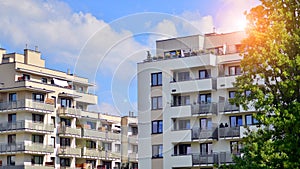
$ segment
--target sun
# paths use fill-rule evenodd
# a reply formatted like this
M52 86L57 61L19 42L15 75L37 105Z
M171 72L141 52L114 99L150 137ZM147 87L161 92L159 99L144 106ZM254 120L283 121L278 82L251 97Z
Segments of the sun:
M240 30L245 30L245 29L247 26L247 22L246 18L240 18L236 20L235 23L237 29Z

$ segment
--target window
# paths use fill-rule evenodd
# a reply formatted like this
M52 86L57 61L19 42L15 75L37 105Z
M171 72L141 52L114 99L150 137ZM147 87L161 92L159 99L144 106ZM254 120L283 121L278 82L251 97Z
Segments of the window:
M64 122L65 126L70 127L71 125L71 120L69 119L61 118L60 121L61 119L61 124L63 124Z
M190 120L178 120L178 122L179 130L183 130L190 129Z
M162 84L162 72L158 72L160 73L152 73L151 76L151 86L161 86Z
M86 160L86 163L88 163L92 164L92 168L95 168L96 166L96 160Z
M71 142L70 138L60 138L60 145L63 146L70 146L71 144Z
M210 78L210 74L211 74L210 70L199 70L199 79L203 79Z
M237 141L231 141L230 144L230 149L232 154L239 154L242 146L241 143L240 143Z
M49 145L54 147L55 149L55 137L52 137L52 135L50 141Z
M163 121L161 120L157 121L152 121L152 134L159 134L163 132Z
M185 81L190 80L190 76L189 72L178 72L178 81Z
M250 96L251 92L250 90L246 90L245 92L245 96L248 96L246 97Z
M43 135L32 135L32 142L35 143L43 143L44 137Z
M10 166L15 166L15 156L7 156L7 165Z
M41 82L47 84L47 78L41 78Z
M30 80L30 75L24 74L23 75L23 80Z
M209 118L201 118L200 121L200 128L203 129L212 129L212 120Z
M211 103L211 94L199 94L198 101L198 103Z
M245 115L245 123L247 126L250 125L254 125L259 123L258 120L255 119L252 114L248 115Z
M137 135L138 133L138 127L134 127L130 128L132 129L132 135Z
M42 165L43 163L43 156L33 156L32 159L32 164L37 164Z
M90 126L90 129L96 129L96 123L94 122L87 121L87 125Z
M162 158L163 156L163 145L152 145L152 158Z
M8 122L11 123L16 122L16 114L8 114Z
M13 135L8 135L8 144L16 144L16 134L11 134Z
M177 96L179 95L174 95L173 98L173 106L177 106L190 105L190 96L179 96L181 95Z
M42 94L37 93L33 93L32 96L32 98L33 100L43 102L44 100L44 95Z
M229 98L231 99L235 98L235 93L237 92L233 91L229 91Z
M115 144L115 152L120 152L121 151L121 147L120 144Z
M242 116L230 116L230 127L235 127L242 126L243 125L242 120Z
M72 105L72 103L71 99L63 98L61 98L61 107L71 107Z
M44 116L39 114L32 114L32 121L37 122L43 122L44 118Z
M102 144L105 151L111 151L111 143L103 142Z
M91 140L87 140L86 143L86 147L88 148L95 149L96 147L96 142Z
M174 148L174 155L186 155L191 154L191 144L178 144L180 145L175 145Z
M236 75L240 75L241 73L241 67L239 66L230 66L229 69L229 75L231 76Z
M70 159L68 158L60 158L60 166L63 167L70 167Z
M17 94L15 93L10 93L9 96L9 102L13 102L17 101Z
M138 145L132 145L132 151L136 153L138 153Z
M162 96L158 96L160 97L152 97L151 100L152 106L152 110L162 109Z
M51 124L55 125L53 126L56 127L55 122L56 117L55 119L55 117L51 117Z
M201 155L203 155L212 154L213 150L212 149L212 143L202 143L204 144L200 144L200 151Z

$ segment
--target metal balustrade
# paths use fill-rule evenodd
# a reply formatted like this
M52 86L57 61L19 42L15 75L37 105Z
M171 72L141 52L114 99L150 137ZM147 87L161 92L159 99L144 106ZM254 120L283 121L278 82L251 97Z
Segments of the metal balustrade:
M195 139L217 139L218 137L218 128L216 127L207 128L203 128L197 127L199 128L192 128L192 137L193 141Z
M45 124L41 122L36 122L29 120L20 120L22 121L10 122L4 122L0 123L0 131L4 133L6 132L20 130L25 130L39 132L53 132L54 130L54 125L50 124Z
M212 153L214 154L192 154L192 164L195 165L209 165L218 164L218 154L216 153Z
M8 102L1 102L0 105L0 112L7 111L19 110L19 109L23 110L24 109L28 109L37 111L48 112L53 112L54 110L54 105L48 104L42 102L36 101L29 99L25 99L23 100L14 101Z
M237 127L229 127L219 128L219 136L220 138L233 137L240 137L240 128L239 126Z
M29 153L31 152L36 153L53 153L54 149L54 147L53 146L45 145L41 143L36 143L26 144L23 142L19 143L11 144L0 144L0 153L5 154L10 153L23 152L25 151Z
M209 113L213 114L217 114L218 110L218 108L217 110L218 104L216 103L201 103L193 105L192 106L192 114L195 115L202 115L211 114Z

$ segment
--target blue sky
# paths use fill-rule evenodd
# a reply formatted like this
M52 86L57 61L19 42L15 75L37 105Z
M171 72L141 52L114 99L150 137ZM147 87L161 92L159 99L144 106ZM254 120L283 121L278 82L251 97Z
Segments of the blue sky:
M24 1L10 0L1 0L0 5L0 45L8 51L22 53L26 43L32 49L38 45L47 67L65 71L69 68L77 75L87 77L98 86L91 91L99 96L99 104L90 109L106 113L126 115L130 111L137 112L137 102L136 63L142 61L146 56L146 51L150 50L155 55L155 40L180 36L209 33L215 28L220 33L242 30L245 24L245 17L242 13L259 4L258 0L218 0L210 1L206 0L174 1L154 0L150 1L128 0L111 1L107 0L53 0L49 1L31 0Z

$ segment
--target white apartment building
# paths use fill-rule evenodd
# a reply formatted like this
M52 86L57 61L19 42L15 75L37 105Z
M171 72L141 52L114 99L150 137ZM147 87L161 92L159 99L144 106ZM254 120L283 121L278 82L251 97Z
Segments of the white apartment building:
M122 164L121 159L122 144L121 143L121 117L117 116L107 115L88 111L88 106L97 104L97 96L89 93L88 92L89 87L94 86L85 78L79 77L72 74L46 68L40 52L28 49L24 49L24 54L12 53L6 53L6 50L0 48L0 169L45 169L60 168L79 169L83 168L112 169L120 169Z
M232 163L232 155L240 155L240 141L243 136L246 129L245 126L256 127L257 122L252 116L254 109L250 107L247 111L242 108L230 104L228 100L234 97L236 88L232 87L236 77L241 73L240 62L242 58L239 54L239 49L242 39L246 37L245 32L231 32L233 33L220 34L214 33L210 34L190 36L156 41L156 56L151 57L148 53L147 59L138 64L138 107L139 137L139 168L148 169L188 169L213 168L219 165Z

